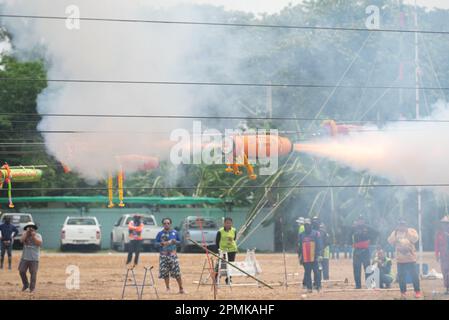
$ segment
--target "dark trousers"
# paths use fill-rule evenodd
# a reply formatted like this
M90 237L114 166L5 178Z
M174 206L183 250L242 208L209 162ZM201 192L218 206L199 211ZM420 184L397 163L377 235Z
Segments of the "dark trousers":
M321 275L323 280L329 280L329 259L323 259L321 263L322 267L322 275Z
M412 278L414 290L415 292L420 291L420 289L419 276L416 267L416 263L414 262L410 262L412 263L397 263L398 279L401 293L405 293L407 291L406 276L408 274L410 274Z
M221 269L228 268L228 265L224 262L218 261L215 267L215 281L217 281L219 274L218 276L219 267L219 263L222 263ZM238 252L228 252L228 262L234 262L236 257L236 253ZM229 280L227 276L225 280L226 282L226 284L228 284L230 279ZM233 278L231 277L230 277L231 279Z
M133 253L135 254L134 260L134 264L137 265L139 260L140 251L142 250L142 240L130 240L128 247L128 253L127 262L125 263L129 264L130 263L132 259Z
M11 261L12 253L12 241L8 242L10 243L8 244L5 242L1 241L1 263L3 266L3 263L6 252L8 256L8 260Z
M305 271L304 278L307 289L312 290L312 277L311 275L313 270L313 272L314 277L313 282L316 289L322 288L321 287L321 280L319 268L318 263L317 261L313 262L306 262L303 264Z
M22 283L25 288L30 288L31 291L35 289L37 277L38 268L39 262L37 261L31 261L21 260L18 268ZM27 276L27 271L29 270L31 277L29 283Z
M390 288L392 281L393 283L393 278L390 274L386 274L380 273L379 278L380 283L379 286L381 288Z
M361 288L361 270L363 265L364 275L365 273L365 280L366 278L366 269L370 264L370 258L369 249L354 249L353 256L353 268L354 278L356 286L356 288Z
M447 290L449 290L449 258L443 258L443 257L440 259L441 271L443 275L444 285Z

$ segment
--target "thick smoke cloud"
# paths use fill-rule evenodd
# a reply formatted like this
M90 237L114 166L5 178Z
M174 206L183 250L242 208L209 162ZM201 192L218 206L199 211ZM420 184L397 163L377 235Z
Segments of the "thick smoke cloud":
M69 30L64 20L16 19L4 18L2 22L13 36L14 53L25 59L44 56L48 68L47 79L84 79L138 81L188 81L197 80L202 71L201 59L195 60L205 48L201 47L201 34L196 27L140 23L124 23L81 21L80 30ZM44 117L37 127L43 134L49 153L86 179L93 182L106 177L108 172L118 170L119 163L118 157L125 155L136 155L166 159L169 154L170 145L167 141L173 128L191 127L191 122L177 119L79 117ZM192 87L134 84L59 83L50 81L48 86L38 98L38 112L42 114L185 115L197 114L198 100ZM122 0L70 1L66 0L12 1L0 1L2 13L57 16L66 16L66 7L75 3L80 9L81 17L182 20L201 20L200 13L187 6L165 12L151 7L148 1L132 2ZM138 169L136 164L128 164L125 170L129 173ZM47 131L81 131L81 133L44 133Z
M440 101L431 108L435 111L429 117L421 119L428 121L416 122L398 122L390 124L380 129L373 127L365 127L360 131L336 138L329 138L304 144L302 151L338 162L358 171L367 171L375 175L384 177L395 183L418 185L423 184L446 184L449 180L448 162L449 156L449 122L444 122L449 120L449 106L446 102ZM449 188L435 187L434 190L449 192Z

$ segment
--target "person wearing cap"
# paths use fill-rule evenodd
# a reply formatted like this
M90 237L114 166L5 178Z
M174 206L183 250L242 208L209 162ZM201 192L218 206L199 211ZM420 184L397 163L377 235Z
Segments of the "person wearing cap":
M415 245L419 239L417 231L415 229L407 227L407 223L402 218L399 222L398 226L391 234L388 238L389 243L396 248L397 270L399 283L401 294L401 298L406 298L407 285L406 282L406 275L410 274L412 278L415 294L415 298L420 298L421 296L419 277L416 265L416 250Z
M34 223L29 223L24 227L24 231L25 231L22 235L20 240L23 244L23 249L22 256L20 261L18 270L22 281L23 286L22 291L26 291L29 287L30 292L34 292L36 286L36 282L39 263L40 253L40 248L42 245L42 236L36 232L38 228ZM27 271L29 270L31 277L29 282L27 276Z
M305 231L299 235L298 246L298 254L300 262L304 267L305 272L304 277L305 282L308 292L311 293L312 291L312 281L311 274L313 270L315 288L318 292L320 290L321 286L320 274L318 268L318 263L322 257L322 247L321 240L319 236L317 231L312 229L312 227L310 219L305 219L305 225L304 223Z
M353 269L355 284L355 289L362 289L361 280L362 266L365 273L365 280L366 278L366 269L370 264L370 253L369 248L372 242L377 238L378 232L366 224L363 216L361 214L355 222L351 230L350 234L350 242L353 247Z
M142 248L142 244L143 240L142 233L144 226L143 222L140 215L137 214L133 216L133 218L128 225L129 239L130 239L128 247L128 253L127 260L126 264L129 264L132 260L133 253L135 254L133 267L138 264L140 252Z
M304 225L305 219L304 217L300 217L295 221L297 222L299 226L298 227L298 240L300 235L300 234L304 232ZM302 283L303 289L304 289L308 288L306 286L305 277L305 273L304 271L303 281Z
M298 234L302 233L303 231L304 233L304 217L299 217L296 221L298 224Z
M176 250L178 245L180 244L180 240L178 232L171 228L172 224L171 218L162 218L163 229L156 235L156 245L160 247L159 266L159 278L164 280L166 287L166 292L170 293L170 277L175 278L178 284L180 294L185 294L186 292L183 287L179 262Z
M4 260L6 252L8 256L8 269L11 270L12 268L12 250L14 237L18 234L18 228L11 223L11 216L5 216L3 220L4 223L0 225L0 240L1 254L0 269L3 269L4 265Z
M324 254L325 243L327 240L323 234L323 233L320 228L321 224L321 220L318 216L314 216L311 220L312 230L316 231L321 242L322 246L323 254ZM320 284L323 277L323 257L320 257L320 260L318 260L318 271L320 280ZM314 281L314 285L316 288L316 284Z
M441 224L441 228L437 233L435 239L435 251L436 259L440 264L446 290L445 294L448 295L449 293L449 217L445 216L440 220Z

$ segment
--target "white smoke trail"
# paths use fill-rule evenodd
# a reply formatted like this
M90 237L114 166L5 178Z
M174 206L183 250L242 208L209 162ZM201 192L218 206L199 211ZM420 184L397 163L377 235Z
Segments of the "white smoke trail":
M25 57L40 48L45 50L49 79L76 79L158 81L190 81L194 77L189 73L194 56L203 48L198 48L199 36L195 35L190 26L175 26L139 23L122 23L81 21L79 30L66 29L66 21L57 20L10 19L6 18L2 22L13 35L15 54ZM44 117L37 128L42 131L102 131L106 133L43 133L49 153L91 182L106 177L107 173L118 169L117 156L132 154L155 157L166 158L169 153L167 141L171 130L180 127L188 127L188 123L179 120L131 118ZM57 83L51 82L38 99L38 113L75 114L185 115L194 113L195 98L190 87L176 86L158 86L127 84ZM66 16L66 7L73 4L78 5L82 17L130 18L135 19L157 19L163 13L163 19L174 20L191 19L196 13L185 8L163 12L154 10L147 1L107 0L57 0L41 0L37 1L19 0L0 0L4 13L31 15ZM138 169L134 165L124 169L129 173ZM176 15L182 14L182 19ZM198 17L192 20L202 20Z
M353 132L349 135L323 139L304 144L302 151L300 144L298 150L339 162L358 171L367 171L372 174L384 177L395 183L416 185L421 184L449 184L449 122L428 122L398 122L377 130L366 130L359 132ZM449 106L446 102L440 101L433 106L434 113L423 120L449 120ZM435 188L435 190L448 192L449 188Z

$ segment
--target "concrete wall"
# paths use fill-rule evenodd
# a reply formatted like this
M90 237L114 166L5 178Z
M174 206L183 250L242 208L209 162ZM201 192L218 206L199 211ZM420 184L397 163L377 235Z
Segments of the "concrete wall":
M189 216L208 216L218 218L224 217L224 211L218 208L161 208L159 212L151 213L150 208L114 208L110 209L104 208L92 208L87 211L83 212L79 209L53 208L38 209L28 208L20 208L19 212L27 212L32 214L35 222L39 224L39 231L42 235L44 239L44 248L51 249L55 249L59 248L61 227L67 216L96 216L101 225L102 233L102 249L109 249L110 245L110 234L114 224L118 220L121 215L129 213L139 213L154 214L157 220L158 225L161 225L161 219L165 217L170 217L173 221L173 226L179 226L184 217ZM239 247L243 250L249 248L256 248L263 251L274 251L274 224L264 228L260 227ZM246 219L248 208L233 208L233 211L229 215L233 219L235 227L239 229ZM256 223L264 216L263 211Z

